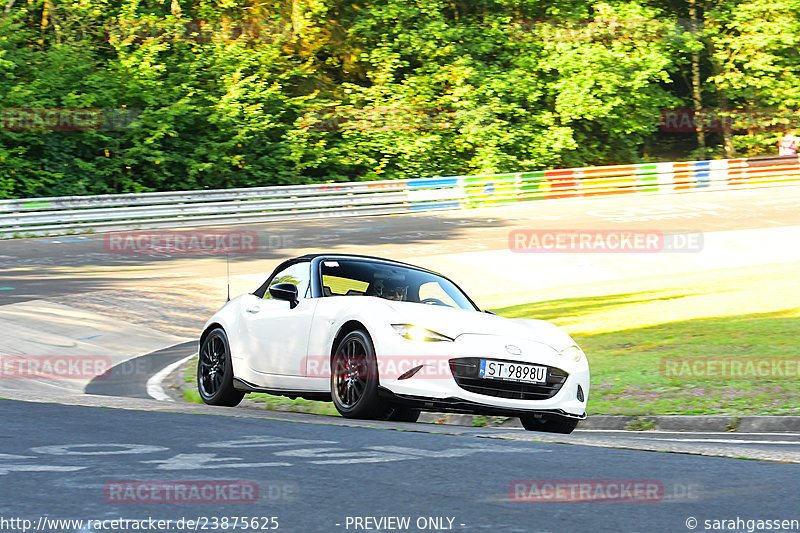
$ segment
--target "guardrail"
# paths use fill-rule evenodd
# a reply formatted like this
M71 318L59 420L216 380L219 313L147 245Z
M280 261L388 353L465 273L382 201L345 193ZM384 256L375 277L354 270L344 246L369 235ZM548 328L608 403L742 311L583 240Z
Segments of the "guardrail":
M637 193L662 194L705 191L736 188L789 185L800 181L800 161L797 156L770 157L686 162L650 163L485 175L235 189L0 200L0 238L125 230L185 227L346 216L389 214L444 209L456 209L508 204L524 201Z

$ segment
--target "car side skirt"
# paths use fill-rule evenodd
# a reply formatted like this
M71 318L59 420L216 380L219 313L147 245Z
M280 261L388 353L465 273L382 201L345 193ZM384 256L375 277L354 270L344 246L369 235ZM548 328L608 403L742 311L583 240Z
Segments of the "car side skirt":
M331 402L332 398L330 392L300 391L268 388L256 386L237 377L233 377L233 385L236 390L248 393L264 393L274 395L285 396L291 399L299 397L304 399L316 401L324 401Z

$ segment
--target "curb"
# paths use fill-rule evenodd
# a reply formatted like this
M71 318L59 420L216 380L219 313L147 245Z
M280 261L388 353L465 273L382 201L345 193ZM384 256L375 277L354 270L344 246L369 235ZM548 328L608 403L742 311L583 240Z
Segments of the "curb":
M577 429L591 430L638 431L654 430L660 431L763 433L800 432L800 416L781 416L763 415L741 416L713 415L675 415L627 416L592 415L578 424ZM517 418L491 417L462 414L422 413L418 422L465 426L522 428L521 424Z
M708 432L767 433L777 433L800 432L800 416L749 415L745 416L717 415L673 415L633 416L591 415L577 425L577 429L590 430L623 431L649 431ZM430 412L422 412L418 423L438 424L473 427L523 428L518 418ZM187 385L182 380L184 364L179 369L175 369L165 381L165 390L175 401L184 402L182 391ZM252 407L263 408L260 404Z

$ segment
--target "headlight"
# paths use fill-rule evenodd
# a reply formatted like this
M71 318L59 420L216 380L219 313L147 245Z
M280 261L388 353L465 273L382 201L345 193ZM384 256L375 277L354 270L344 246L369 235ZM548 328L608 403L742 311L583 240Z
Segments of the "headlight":
M418 341L453 341L453 339L435 332L417 326L406 324L392 324L392 326L398 334L407 339Z
M580 348L576 345L572 345L560 351L559 354L561 356L566 357L575 361L580 361L584 354Z

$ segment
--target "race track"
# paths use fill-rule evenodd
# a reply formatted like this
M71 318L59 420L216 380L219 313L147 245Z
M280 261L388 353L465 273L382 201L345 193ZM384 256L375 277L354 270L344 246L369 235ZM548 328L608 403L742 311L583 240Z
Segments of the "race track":
M271 412L247 408L230 409L152 400L147 384L163 368L192 354L200 326L225 299L225 258L217 256L161 253L131 254L110 252L104 234L0 241L0 355L107 354L114 367L109 376L58 388L45 381L0 379L0 444L0 518L46 519L205 519L209 531L208 520L234 516L269 519L248 531L271 529L276 516L280 531L422 530L553 532L572 530L620 532L675 531L704 530L704 520L800 519L800 434L761 434L577 431L568 437L539 434L511 428L479 428L381 422L355 422L327 416ZM233 295L253 289L281 259L311 251L329 250L393 257L443 271L461 283L483 307L509 305L545 286L554 291L588 281L736 266L800 262L800 187L677 195L534 202L511 208L232 226L225 231L255 231L260 237L257 252L230 257ZM703 233L705 246L701 252L677 254L535 254L510 252L508 236L512 230L630 228ZM258 497L239 504L218 498L197 503L164 503L138 495L135 502L117 500L108 490L132 483L187 483L200 481L258 488ZM622 502L539 494L537 501L519 501L524 480L563 485L602 480L656 487L655 493ZM488 287L482 282L499 264L507 271ZM387 517L407 517L415 527L396 529ZM96 527L70 525L57 531L99 531ZM520 273L538 271L539 276L521 281Z
M686 531L686 519L791 519L799 501L795 491L800 465L691 455L538 442L535 435L520 430L515 432L522 439L480 428L450 428L454 434L439 434L439 427L416 424L388 424L390 429L374 428L372 423L339 425L312 415L217 416L6 401L0 401L4 417L0 515L26 518L36 522L42 515L63 519L167 519L277 516L281 531L354 531L346 526L348 517L450 517L453 531L522 531L560 532L570 528L597 531ZM110 483L153 482L252 482L259 487L259 497L244 504L213 500L202 503L163 504L151 492L139 493L137 502L117 502L107 494ZM517 492L515 482L534 479L544 487L548 481L597 480L655 484L656 491L629 502L565 501L569 494L542 494L539 501L521 501L532 496L529 490ZM798 436L780 437L797 450ZM424 531L428 528L410 527L407 531Z

